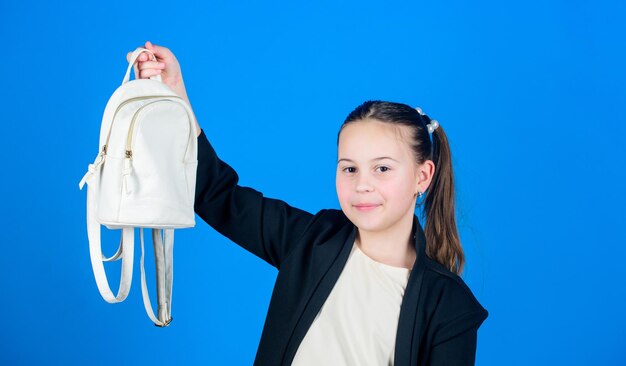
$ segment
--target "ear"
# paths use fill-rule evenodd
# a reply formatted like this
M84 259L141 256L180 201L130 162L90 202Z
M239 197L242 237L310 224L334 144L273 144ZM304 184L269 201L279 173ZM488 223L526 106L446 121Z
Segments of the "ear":
M435 166L433 160L427 160L417 167L416 174L416 185L415 192L425 192L429 187L434 175L435 171Z

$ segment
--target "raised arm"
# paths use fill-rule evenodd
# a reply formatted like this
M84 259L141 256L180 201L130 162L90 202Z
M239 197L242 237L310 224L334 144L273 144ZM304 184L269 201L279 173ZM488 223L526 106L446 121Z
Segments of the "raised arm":
M199 216L216 230L242 247L279 269L281 264L313 218L312 214L289 205L281 200L264 197L262 193L254 189L238 185L238 175L229 165L219 159L203 130L198 138L198 166L196 184L195 211Z
M196 183L195 211L199 216L216 230L242 247L261 258L278 269L313 217L313 215L300 209L295 208L280 200L265 197L259 192L251 188L238 186L238 174L228 165L220 160L196 120L198 134L198 163ZM139 56L139 61L135 66L135 78L148 78L155 75L160 75L163 82L189 103L179 63L173 53L168 48L147 42L144 47L153 52L157 61L151 61L145 53ZM132 52L128 52L127 58Z

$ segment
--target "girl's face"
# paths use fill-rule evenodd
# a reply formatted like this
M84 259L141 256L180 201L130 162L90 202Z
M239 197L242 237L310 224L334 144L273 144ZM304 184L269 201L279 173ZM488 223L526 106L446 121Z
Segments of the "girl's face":
M338 163L336 175L336 188L341 208L345 215L361 230L376 232L384 231L390 228L408 215L413 217L416 199L414 195L419 191L424 191L428 183L419 180L420 170L408 142L409 127L397 126L371 119L367 119L346 125L341 132L338 147Z

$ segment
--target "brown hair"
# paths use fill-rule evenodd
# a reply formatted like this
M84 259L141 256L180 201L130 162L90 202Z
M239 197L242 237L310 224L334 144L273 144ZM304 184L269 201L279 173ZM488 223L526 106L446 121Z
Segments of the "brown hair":
M465 257L461 245L456 224L455 213L454 183L450 148L446 134L441 126L434 130L431 139L426 125L432 121L427 115L419 113L416 109L405 104L381 101L366 101L353 110L347 117L339 130L337 140L339 144L339 137L346 124L364 120L370 118L386 123L408 126L412 132L410 143L418 164L422 164L427 160L433 160L435 167L435 173L422 201L425 218L426 254L456 274L461 274L465 263Z

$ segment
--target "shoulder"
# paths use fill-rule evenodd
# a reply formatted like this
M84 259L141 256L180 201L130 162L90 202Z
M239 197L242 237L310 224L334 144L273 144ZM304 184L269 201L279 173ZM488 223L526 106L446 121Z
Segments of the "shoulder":
M465 307L469 309L483 309L471 290L460 276L452 272L439 263L432 259L427 257L425 261L425 270L424 279L429 287L429 290L438 292L451 300L457 301Z
M463 279L434 260L427 257L425 261L425 268L422 286L424 298L423 303L426 311L431 320L432 330L440 335L445 334L452 336L473 328L477 329L488 316L488 311L481 305Z
M345 225L352 222L348 219L345 215L342 210L336 209L322 209L315 214L322 220L341 225Z
M313 233L317 236L325 237L334 235L339 231L346 228L347 226L351 227L353 224L345 215L342 210L332 209L322 209L316 213L310 221L308 226L305 231Z

